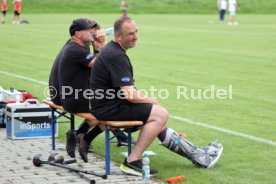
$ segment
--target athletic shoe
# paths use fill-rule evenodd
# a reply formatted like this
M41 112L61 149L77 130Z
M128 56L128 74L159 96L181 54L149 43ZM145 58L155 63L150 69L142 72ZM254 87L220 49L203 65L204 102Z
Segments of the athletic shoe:
M223 147L222 144L216 141L213 142L208 144L207 146L201 147L200 148L204 149L209 155L216 156L222 147Z
M77 143L77 137L76 130L70 129L66 134L67 139L66 144L66 150L67 152L70 157L75 158L75 151Z
M125 159L123 164L120 167L121 170L125 173L138 176L142 176L143 170L142 172L142 167L143 165L141 160L134 161L130 163L127 162L127 159ZM157 170L150 168L150 175L154 175L157 174Z
M90 145L89 147L88 145L88 151L86 152L90 153L94 153L95 151L94 147L92 146L94 145ZM79 141L78 139L78 143L77 146L79 150Z
M81 157L84 162L88 162L88 157L87 155L88 151L89 143L86 142L84 138L84 134L82 133L81 132L78 136L79 146L79 153Z
M213 168L221 156L221 155L223 151L223 147L221 144L221 147L217 148L216 146L212 145L208 146L210 147L201 148L199 147L195 149L192 159L193 164L194 164L200 167L207 168Z

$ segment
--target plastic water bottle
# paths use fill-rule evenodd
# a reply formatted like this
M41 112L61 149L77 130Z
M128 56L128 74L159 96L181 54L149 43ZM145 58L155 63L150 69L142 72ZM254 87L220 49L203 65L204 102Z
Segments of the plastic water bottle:
M105 29L105 35L107 36L115 34L114 33L114 28L112 27Z
M146 152L143 156L142 163L143 164L142 169L143 170L142 177L143 180L146 181L150 180L150 168L149 163L150 165L150 160L147 153Z
M114 28L112 27L105 29L105 35L107 36L115 34L114 33ZM93 36L96 37L97 35L96 31L95 33L94 31Z

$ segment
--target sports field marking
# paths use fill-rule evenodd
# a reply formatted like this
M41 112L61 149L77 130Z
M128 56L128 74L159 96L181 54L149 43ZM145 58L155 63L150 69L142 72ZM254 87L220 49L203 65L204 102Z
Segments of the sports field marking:
M1 71L0 69L0 73L5 75L21 79L33 82L38 84L47 85L49 84L46 82L41 81L27 77L11 73L5 71Z
M207 128L215 130L229 134L237 136L248 139L258 142L264 143L267 144L274 146L276 146L276 142L275 142L271 140L266 139L254 136L247 134L242 133L230 130L218 127L213 125L209 125L201 122L194 121L189 119L176 116L172 115L170 115L170 118L176 120L186 123L194 125L196 125Z
M247 139L254 140L252 141L264 143L269 145L276 146L276 142L274 142L274 141L262 138L251 135L238 132L222 128L212 125L210 125L200 122L195 121L185 118L172 115L170 115L170 118L185 123L199 126L215 130L221 132L233 135ZM0 74L3 74L8 76L17 78L40 84L47 86L48 84L49 83L27 77L15 74L0 70Z

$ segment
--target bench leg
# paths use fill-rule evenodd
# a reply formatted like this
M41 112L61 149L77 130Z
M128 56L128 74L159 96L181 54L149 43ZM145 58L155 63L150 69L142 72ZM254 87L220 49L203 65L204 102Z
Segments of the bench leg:
M52 131L52 150L55 150L55 132L56 120L55 113L55 109L51 108L51 117Z
M109 132L110 131L108 125L105 125L105 163L106 171L106 175L110 175L110 139L109 141L110 137Z
M74 122L75 124L74 114L71 114L70 112L70 116L66 116L67 112L63 111L64 112L59 112L57 109L53 108L51 108L51 117L52 133L52 150L55 150L55 134L57 130L56 128L57 124L57 120L62 117L64 117L68 120L70 121L70 125L71 129L75 130ZM56 113L60 114L57 116L54 114Z
M131 149L131 147L132 141L131 143L132 139L131 134L131 129L127 129L128 137L128 155L130 155L132 147Z
M75 123L74 118L74 114L71 113L70 116L71 129L74 130L75 129L74 124Z

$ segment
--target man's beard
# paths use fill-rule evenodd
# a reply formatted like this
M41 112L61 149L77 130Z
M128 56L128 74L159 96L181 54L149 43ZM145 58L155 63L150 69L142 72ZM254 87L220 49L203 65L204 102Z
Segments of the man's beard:
M136 42L134 43L130 43L128 46L128 48L134 48L136 46Z

